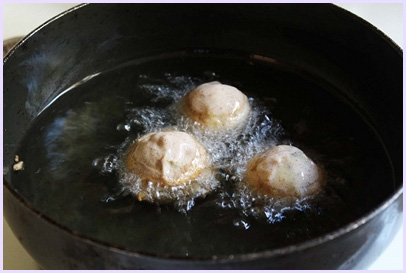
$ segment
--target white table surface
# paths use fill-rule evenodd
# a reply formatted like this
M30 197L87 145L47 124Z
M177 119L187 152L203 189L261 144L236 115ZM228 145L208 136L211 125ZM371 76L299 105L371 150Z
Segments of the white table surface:
M24 36L47 20L77 4L42 4L10 3L8 4L3 4L3 40L18 36ZM338 5L354 13L368 21L377 27L399 45L403 49L403 17L402 4L361 4L339 3ZM3 234L3 269L40 269L30 256L22 247L11 231L6 221L4 219ZM368 269L373 270L399 270L403 269L403 224L395 238L384 252Z

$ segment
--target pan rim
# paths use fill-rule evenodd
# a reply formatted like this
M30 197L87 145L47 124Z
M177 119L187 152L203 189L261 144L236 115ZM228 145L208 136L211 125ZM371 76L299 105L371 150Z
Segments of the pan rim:
M107 248L116 252L123 252L126 254L134 256L142 256L146 258L169 259L187 261L218 262L243 261L254 260L262 258L269 258L289 254L311 248L316 246L333 240L353 231L369 222L393 203L402 196L403 190L403 185L399 185L393 194L371 211L362 217L336 230L321 236L296 244L268 250L252 253L237 254L229 255L217 255L202 257L197 256L193 257L179 256L168 254L159 254L140 251L136 251L113 245L84 235L59 223L48 216L43 214L16 192L10 183L3 177L4 182L3 187L7 189L18 201L39 218L47 222L62 231L67 233L72 236L79 238L98 247Z

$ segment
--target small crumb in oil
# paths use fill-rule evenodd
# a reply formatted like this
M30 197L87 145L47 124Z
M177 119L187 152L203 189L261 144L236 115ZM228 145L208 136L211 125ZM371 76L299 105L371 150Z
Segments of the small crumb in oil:
M142 201L144 199L145 195L145 194L141 192L137 194L137 197L138 201Z
M19 155L15 155L14 161L16 162L16 163L20 161L19 159Z
M15 171L19 171L24 169L24 163L23 161L19 161L19 162L13 165L13 170Z

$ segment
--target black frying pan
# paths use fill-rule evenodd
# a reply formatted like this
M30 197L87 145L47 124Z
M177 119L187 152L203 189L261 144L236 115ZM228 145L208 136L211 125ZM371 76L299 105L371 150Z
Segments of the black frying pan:
M267 5L85 5L75 8L48 22L20 42L4 59L4 212L9 224L28 252L46 269L156 269L338 269L363 268L376 258L393 236L401 221L402 207L402 51L385 36L366 22L332 5L292 5L271 4ZM282 64L287 64L306 77L316 77L337 91L335 95L351 105L378 134L385 148L386 156L385 162L375 162L373 166L386 165L390 175L368 181L371 192L382 192L366 211L356 219L326 234L292 245L245 254L210 257L183 257L127 250L81 234L59 223L33 206L28 195L22 195L13 183L15 175L11 170L18 145L28 129L45 106L64 90L85 77L135 59L167 52L192 51L196 49L214 50L218 53L241 52L249 56L262 56L262 60L276 60Z

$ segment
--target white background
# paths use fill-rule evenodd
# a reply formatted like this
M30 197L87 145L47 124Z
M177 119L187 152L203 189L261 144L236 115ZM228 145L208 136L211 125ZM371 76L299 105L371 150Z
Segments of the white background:
M33 30L47 20L77 4L3 4L3 40L18 36L24 36ZM346 4L336 4L354 13L368 21L377 27L388 36L403 49L403 17L402 4ZM12 234L5 220L3 233L4 237L4 250L3 259L4 269L38 269L38 267L32 259L21 246L17 240ZM403 269L403 224L394 240L383 253L368 269L391 270L398 270Z

